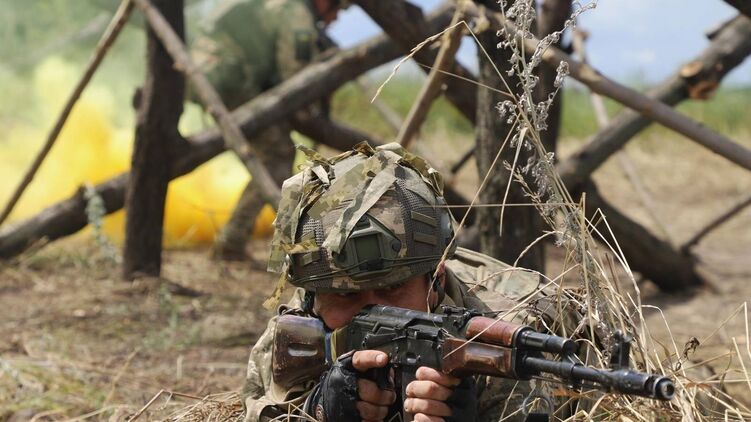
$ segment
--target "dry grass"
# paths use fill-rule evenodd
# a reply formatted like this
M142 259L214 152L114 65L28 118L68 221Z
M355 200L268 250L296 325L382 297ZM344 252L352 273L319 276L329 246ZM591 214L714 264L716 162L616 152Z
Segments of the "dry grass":
M661 297L652 288L648 296L655 301L662 301L678 315L684 314L677 305L691 303L691 312L700 319L691 325L669 322L670 317L659 307L642 302L641 287L608 228L606 215L589 222L584 216L585 203L573 203L549 163L541 159L539 164L552 189L541 196L534 183L519 174L518 179L534 198L548 197L563 203L549 220L550 230L558 237L561 247L553 252L557 259L547 279L551 285L579 285L578 294L570 295L560 288L560 301L567 300L586 315L574 336L598 338L607 345L613 332L618 329L635 336L631 357L632 365L641 370L669 375L676 382L676 397L670 402L660 402L642 398L607 395L594 391L581 392L577 397L581 399L571 420L744 420L751 417L748 395L751 389L748 304L740 299L748 296L749 287L742 284L746 275L735 273L736 283L725 287L725 293L742 294L724 297L723 303L733 303L732 308L704 309L707 294L675 298ZM645 168L642 176L661 171L664 177L649 177L649 185L669 218L668 235L678 244L687 239L713 215L727 208L707 198L720 198L728 202L748 190L751 180L745 172L723 165L722 160L683 142L672 139L655 146L643 140L630 148L634 160ZM526 142L538 151L538 157L545 157L536 128L540 127L534 109L520 108L518 98L529 98L531 74L530 64L520 61L516 69L518 74L528 76L520 82L528 89L505 106L517 123L517 150ZM630 215L651 226L622 176L613 177L613 165L606 165L595 177ZM610 357L598 345L584 340L587 352L586 364L606 368ZM725 250L745 272L749 264L743 260L747 248L725 245ZM743 246L751 240L751 233L725 233ZM744 213L723 229L746 226L750 213ZM479 178L472 183L461 183L469 197L474 197ZM692 176L697 168L711 168L716 170L703 175ZM718 231L704 243L717 242L722 232ZM709 206L695 208L692 204L708 202ZM681 184L687 187L677 194L676 186ZM509 168L517 173L516 162ZM705 245L696 250L701 255Z
M120 268L115 262L92 258L100 255L90 240L69 239L0 266L0 410L0 421L119 420L127 419L185 421L242 419L242 404L235 393L215 394L239 389L243 381L248 349L264 328L269 314L259 305L273 288L274 277L240 264L216 264L202 250L170 251L165 254L164 279L125 284L118 279ZM562 247L549 249L549 282L579 286L578 306L587 316L579 332L608 335L618 328L636 336L631 362L641 370L664 373L673 377L678 388L675 400L668 403L584 391L590 406L582 406L572 419L648 421L655 420L751 420L751 351L747 300L751 295L751 262L747 262L751 244L751 210L746 211L705 239L696 250L709 276L716 280L713 290L701 290L685 296L665 296L633 275L615 243L605 247L595 239L609 238L606 218L587 222L579 205L554 183L556 199L565 203L551 220L551 229L562 241ZM681 139L673 138L642 138L627 148L653 193L674 240L686 240L712 217L751 190L751 176ZM629 215L649 227L655 228L638 204L636 196L611 162L594 174L603 192ZM427 136L436 151L463 150L471 141ZM471 196L480 182L471 164L458 177L457 186ZM533 116L523 115L519 129L524 129L533 148L540 148ZM587 364L606 368L608 355L590 343ZM266 246L263 241L252 246L258 258L264 258ZM569 140L560 145L564 157L578 142ZM741 141L749 146L749 134L740 134Z

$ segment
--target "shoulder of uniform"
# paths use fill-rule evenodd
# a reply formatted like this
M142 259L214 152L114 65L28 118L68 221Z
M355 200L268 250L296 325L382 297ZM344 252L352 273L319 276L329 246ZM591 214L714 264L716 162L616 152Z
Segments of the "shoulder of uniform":
M481 289L501 294L509 299L520 300L535 292L540 283L539 276L525 269L513 267L503 262L482 253L459 247L452 258L446 261L446 268L454 274L458 280L467 285L474 291Z

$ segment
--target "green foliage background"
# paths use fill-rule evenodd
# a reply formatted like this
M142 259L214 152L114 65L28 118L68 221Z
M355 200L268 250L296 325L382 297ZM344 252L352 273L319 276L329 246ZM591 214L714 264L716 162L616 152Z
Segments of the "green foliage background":
M4 0L0 19L0 90L3 94L0 104L0 122L12 123L19 119L29 123L36 123L40 105L36 98L27 92L35 67L50 56L56 55L75 65L76 69L82 71L92 52L99 37L119 2L115 0L95 0L81 1L59 0L32 1L24 0ZM144 74L144 50L145 40L142 20L136 11L131 22L126 28L95 76L93 83L105 87L113 93L122 112L117 114L115 124L122 126L132 125L133 115L130 105L130 98L135 88L142 82ZM708 126L723 133L751 133L751 120L747 118L747 110L751 109L751 87L730 87L720 89L712 101L684 103L679 110L701 121ZM333 116L385 140L393 137L393 132L369 103L369 99L353 84L347 84L334 95ZM587 138L596 132L597 127L586 91L578 87L565 90L562 134L563 138ZM439 133L451 136L472 137L472 126L444 100L440 100L433 108L422 136ZM404 117L421 84L423 77L415 72L403 72L382 92L381 99ZM206 13L213 7L215 0L187 0L186 16L189 38ZM653 125L646 134L668 135L669 131ZM612 115L621 107L608 100L608 108ZM377 85L383 77L382 71L371 81ZM194 123L187 126L200 127Z

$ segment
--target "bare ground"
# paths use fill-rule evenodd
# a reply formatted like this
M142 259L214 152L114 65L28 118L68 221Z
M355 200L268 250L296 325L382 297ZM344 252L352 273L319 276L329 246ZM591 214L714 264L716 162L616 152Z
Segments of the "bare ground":
M211 260L207 250L166 250L162 279L142 279L130 284L119 279L120 265L107 258L91 240L79 238L61 241L0 266L0 420L63 420L84 416L91 420L122 420L135 413L162 389L197 397L241 389L249 348L264 328L269 313L260 305L275 287L275 277L245 263L218 263ZM663 295L647 281L639 282L643 303L663 309L645 309L650 334L670 352L683 353L684 345L694 336L702 345L688 356L695 362L711 359L708 368L724 376L729 392L746 403L751 395L751 386L741 369L751 367L746 310L742 304L751 298L751 208L709 235L695 250L702 262L702 268L712 281L711 286L679 295ZM715 216L751 192L751 175L679 139L644 138L627 148L654 197L672 239L679 245ZM613 159L595 175L603 193L633 217L657 231ZM163 395L146 410L140 420L149 420L193 401L188 397ZM469 190L475 179L470 165L460 176L459 184ZM257 259L263 260L267 240L258 240L250 247ZM548 252L551 272L560 263L562 252L552 247ZM576 145L573 141L563 144L564 155Z

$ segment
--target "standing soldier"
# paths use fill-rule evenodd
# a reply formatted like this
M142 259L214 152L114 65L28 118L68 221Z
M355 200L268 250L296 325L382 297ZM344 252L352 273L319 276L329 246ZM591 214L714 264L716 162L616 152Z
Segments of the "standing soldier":
M193 50L197 61L229 109L233 109L289 78L313 60L326 48L323 28L335 19L341 6L341 0L225 0L215 11L205 32L194 44ZM230 219L217 240L215 251L217 257L225 259L246 259L245 247L257 216L264 205L254 185L251 181L244 190ZM260 158L265 162L272 176L280 185L291 173L294 156L294 146L290 136L291 128L289 123L283 122L264 131L257 136L254 149Z

